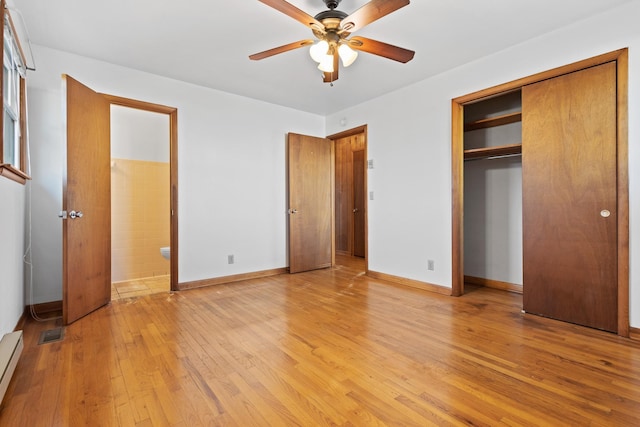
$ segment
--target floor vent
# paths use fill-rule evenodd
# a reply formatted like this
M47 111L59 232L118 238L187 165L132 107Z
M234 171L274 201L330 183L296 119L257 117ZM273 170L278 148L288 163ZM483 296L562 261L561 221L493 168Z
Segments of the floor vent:
M43 331L40 336L38 343L38 345L51 343L63 340L64 336L64 328L60 327L52 329Z
M22 335L22 331L18 331L4 335L0 343L0 402L1 402L7 389L14 372L23 348L24 347Z

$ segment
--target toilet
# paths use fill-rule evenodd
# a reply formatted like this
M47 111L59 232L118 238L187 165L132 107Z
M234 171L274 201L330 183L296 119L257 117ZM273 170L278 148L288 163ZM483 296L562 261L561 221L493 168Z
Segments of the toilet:
M170 246L166 246L168 247L162 247L160 248L160 252L163 258L170 260Z

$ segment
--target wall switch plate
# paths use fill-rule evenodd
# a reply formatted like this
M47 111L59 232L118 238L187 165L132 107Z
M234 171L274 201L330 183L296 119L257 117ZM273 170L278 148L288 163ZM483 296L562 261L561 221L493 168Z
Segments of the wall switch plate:
M234 264L234 255L232 254L230 255L228 255L228 264Z
M374 163L373 159L369 159L367 163L368 163L368 169L373 169L374 167Z
M434 271L435 269L435 265L434 260L428 260L427 265L428 270L430 271Z
M369 193L369 200L374 200L374 193L375 192L371 191Z

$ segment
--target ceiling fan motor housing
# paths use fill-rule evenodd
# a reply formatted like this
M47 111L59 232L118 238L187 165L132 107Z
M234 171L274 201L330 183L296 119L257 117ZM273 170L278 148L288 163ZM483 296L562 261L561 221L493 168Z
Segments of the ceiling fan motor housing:
M324 1L326 5L329 9L333 9L337 8L341 0L324 0Z
M326 27L327 24L323 21L326 19L331 19L340 21L347 17L348 15L344 12L337 10L327 10L317 14L314 18L319 21L323 23Z

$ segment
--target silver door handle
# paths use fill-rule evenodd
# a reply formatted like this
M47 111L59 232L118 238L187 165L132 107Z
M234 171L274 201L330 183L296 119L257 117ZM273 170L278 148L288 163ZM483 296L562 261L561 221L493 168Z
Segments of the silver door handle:
M73 211L69 212L69 216L71 219L80 218L83 216L83 213L80 211L71 210Z
M298 212L297 209L289 209L288 212L290 214L296 214Z

